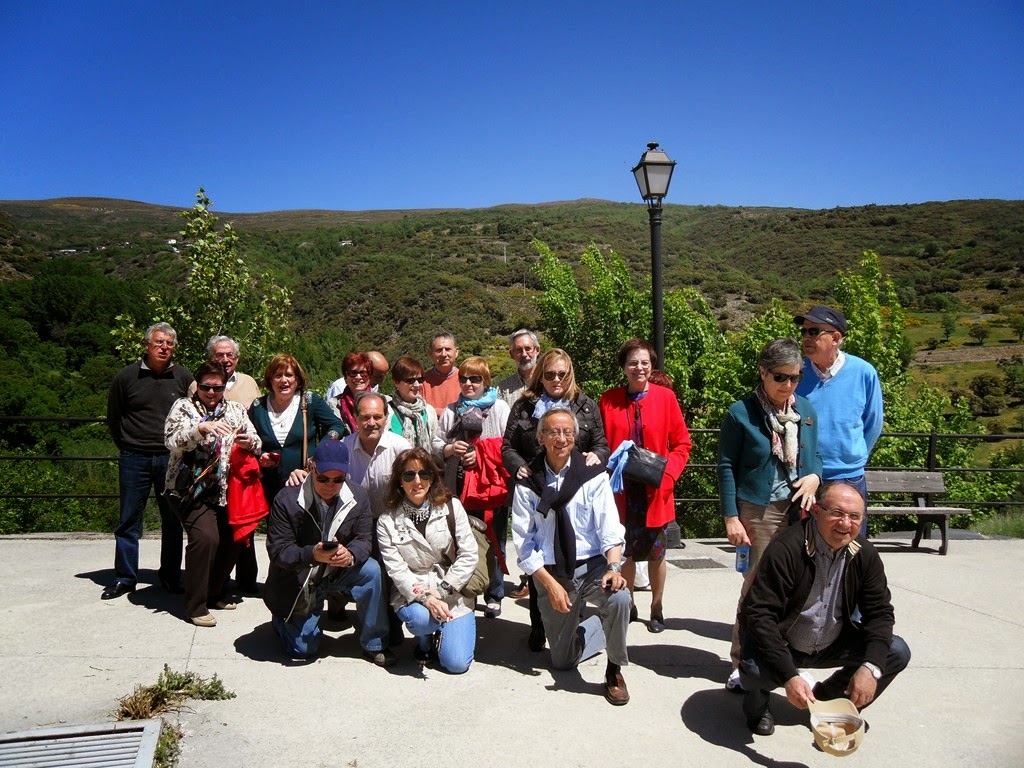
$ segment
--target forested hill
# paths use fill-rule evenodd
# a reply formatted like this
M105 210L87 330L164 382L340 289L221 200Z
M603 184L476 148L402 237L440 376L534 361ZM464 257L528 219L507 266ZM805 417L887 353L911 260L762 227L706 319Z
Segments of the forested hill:
M240 232L243 251L254 274L268 269L282 285L292 288L296 350L314 365L350 347L377 347L390 355L406 351L421 353L431 332L444 326L458 333L463 352L496 353L499 337L520 325L536 325L533 238L540 239L566 258L575 259L589 242L620 253L640 280L649 279L649 221L643 205L582 200L570 202L463 210L370 211L288 211L254 214L216 213ZM878 251L884 269L894 277L905 306L937 309L1024 305L1024 201L973 200L894 206L865 206L824 210L666 205L663 228L666 290L693 284L703 292L726 326L735 326L775 296L795 306L828 298L837 271L855 266L863 250ZM153 291L173 292L183 279L177 208L90 197L38 201L0 201L0 295L9 316L26 323L6 330L0 342L32 332L43 342L61 349L66 365L82 364L83 350L105 354L102 332L119 312L145 313L139 297ZM318 348L312 338L328 339L329 350Z

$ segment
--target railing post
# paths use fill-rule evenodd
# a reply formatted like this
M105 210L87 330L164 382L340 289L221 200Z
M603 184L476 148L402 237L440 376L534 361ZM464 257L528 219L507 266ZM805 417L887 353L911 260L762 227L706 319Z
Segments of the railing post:
M934 428L930 431L927 466L929 471L935 471L937 462L936 452L937 442L937 434Z

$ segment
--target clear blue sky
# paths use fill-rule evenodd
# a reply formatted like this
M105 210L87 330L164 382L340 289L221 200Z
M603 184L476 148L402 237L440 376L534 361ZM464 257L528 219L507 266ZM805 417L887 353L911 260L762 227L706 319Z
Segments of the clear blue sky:
M1021 0L945 2L565 2L199 2L0 0L0 200L100 195L187 207L202 184L221 213L313 208L344 210L467 207L591 198L639 202L630 170L652 139L678 163L668 203L791 206L812 208L973 198L1024 199L1024 4Z

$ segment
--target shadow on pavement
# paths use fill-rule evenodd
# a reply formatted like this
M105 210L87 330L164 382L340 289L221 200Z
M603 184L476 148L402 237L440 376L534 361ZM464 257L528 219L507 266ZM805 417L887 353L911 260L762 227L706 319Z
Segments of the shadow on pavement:
M798 762L780 762L757 752L755 738L745 726L741 707L742 699L737 695L721 689L696 692L685 701L681 710L681 718L686 728L710 744L733 751L747 758L751 763L776 768L807 768L806 764ZM776 718L777 726L805 725L806 714L798 712L779 696L772 695L772 711Z

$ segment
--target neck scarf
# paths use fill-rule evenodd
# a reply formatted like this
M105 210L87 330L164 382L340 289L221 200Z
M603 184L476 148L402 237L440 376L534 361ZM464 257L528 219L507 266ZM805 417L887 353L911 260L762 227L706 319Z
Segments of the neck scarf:
M771 434L772 452L781 463L791 469L795 469L797 464L798 444L798 426L801 416L794 408L796 398L791 395L787 401L785 409L781 411L772 403L761 384L756 390L756 395L766 415L766 421Z
M554 400L544 392L538 400L534 407L533 418L539 421L548 410L555 406L569 406L569 401L564 398L558 400Z
M339 414L341 418L349 427L354 434L358 429L355 414L354 394L347 386L339 397L338 404Z
M428 406L423 398L419 397L412 403L405 402L396 395L392 400L391 404L399 419L402 426L402 435L414 446L423 448L429 452L433 452L432 441L432 436L436 431L436 425L437 421L436 412L432 406Z
M456 404L456 412L460 415L471 408L477 408L485 413L495 402L497 398L497 389L494 387L490 387L482 393L478 399L471 400L460 394Z
M542 452L530 464L532 474L521 482L529 487L539 498L536 510L546 517L553 510L556 516L555 520L553 546L555 558L554 574L571 580L576 566L576 535L566 506L584 484L605 470L600 465L588 466L579 450L573 449L566 474L559 489L555 490L547 485L547 472L546 455Z

